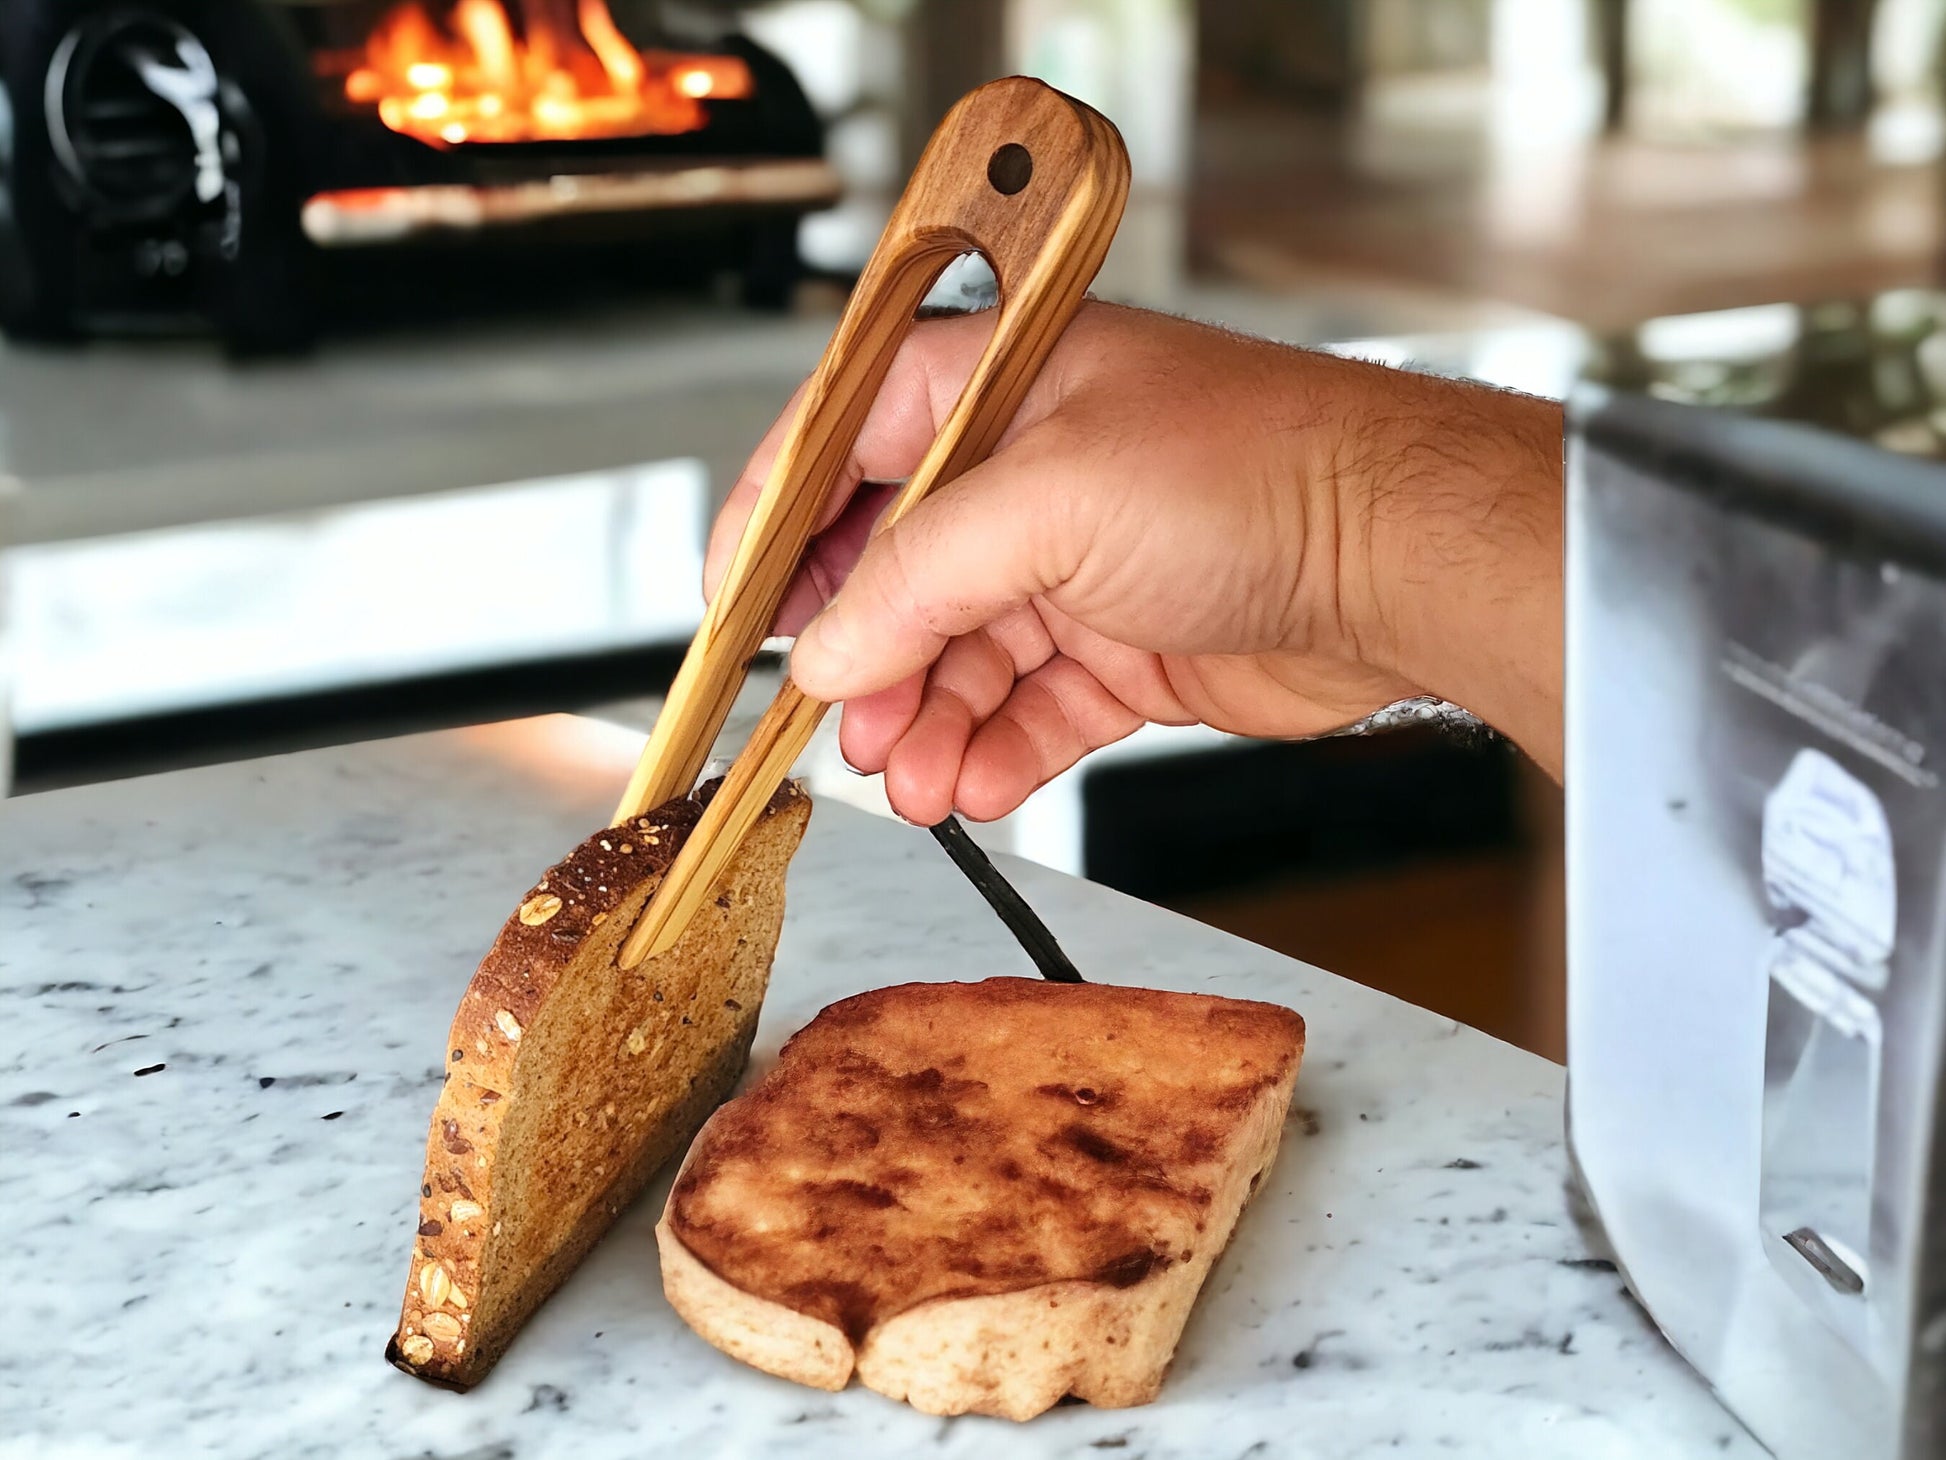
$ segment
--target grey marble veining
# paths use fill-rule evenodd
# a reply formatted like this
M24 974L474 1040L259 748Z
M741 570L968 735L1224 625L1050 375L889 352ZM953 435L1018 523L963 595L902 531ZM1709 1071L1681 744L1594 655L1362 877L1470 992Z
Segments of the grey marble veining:
M1200 1300L1161 1400L1139 1411L1063 1407L1028 1425L930 1418L857 1388L833 1397L771 1379L723 1357L686 1331L661 1298L651 1230L664 1190L653 1189L528 1328L487 1384L463 1397L426 1388L382 1362L404 1275L424 1135L450 1012L487 939L533 875L603 818L638 743L626 731L551 719L201 770L0 804L0 1412L0 1454L11 1460L179 1456L572 1457L906 1455L1300 1456L1664 1457L1760 1455L1583 1247L1564 1201L1560 1070L1438 1017L1103 890L1022 864L1019 880L1084 971L1100 979L1282 1000L1306 1015L1310 1042L1283 1154ZM799 855L756 1062L828 1001L872 984L1026 971L1022 958L924 834L827 803Z

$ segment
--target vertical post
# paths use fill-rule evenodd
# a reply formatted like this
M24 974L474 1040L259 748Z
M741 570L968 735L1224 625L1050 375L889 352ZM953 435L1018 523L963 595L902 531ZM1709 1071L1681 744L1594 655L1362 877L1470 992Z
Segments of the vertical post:
M1006 74L1005 55L1006 0L922 0L912 7L905 24L905 95L901 121L901 171L910 172L938 123L954 103L981 84Z
M1810 61L1805 117L1807 129L1818 132L1858 131L1868 121L1874 100L1870 64L1871 36L1879 0L1812 0L1809 39Z
M1630 88L1629 45L1630 0L1595 0L1598 59L1604 85L1603 131L1610 135L1618 135L1626 125Z

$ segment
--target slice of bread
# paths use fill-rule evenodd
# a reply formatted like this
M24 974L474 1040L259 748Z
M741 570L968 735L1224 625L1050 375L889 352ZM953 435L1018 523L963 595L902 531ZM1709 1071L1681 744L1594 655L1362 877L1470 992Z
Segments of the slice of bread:
M531 1313L570 1274L596 1240L729 1093L746 1063L782 921L786 868L809 820L810 800L789 784L771 802L720 881L716 895L669 952L623 974L615 965L620 946L693 826L713 787L593 836L538 881L505 924L460 1001L447 1044L446 1081L430 1123L417 1230L401 1315L386 1355L397 1367L435 1384L464 1390L484 1378Z
M1304 1021L1283 1006L1141 989L998 978L975 984L910 984L861 995L829 1007L786 1044L777 1067L709 1120L688 1155L657 1230L666 1296L693 1329L723 1351L767 1372L832 1391L856 1375L869 1387L932 1414L984 1413L1022 1421L1070 1395L1105 1407L1141 1404L1155 1398L1197 1293L1276 1152L1303 1048Z

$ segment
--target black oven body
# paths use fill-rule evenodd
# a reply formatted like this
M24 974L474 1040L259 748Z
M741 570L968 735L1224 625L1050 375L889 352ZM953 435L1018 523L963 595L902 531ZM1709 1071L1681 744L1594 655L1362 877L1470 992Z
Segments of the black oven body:
M436 148L386 128L373 112L346 105L318 80L312 60L318 46L355 34L383 7L374 0L314 0L297 5L248 0L0 0L0 332L35 341L209 327L237 350L281 350L304 344L331 310L335 262L306 237L299 219L306 199L333 190L451 185L489 186L668 165L672 161L821 158L824 128L784 63L746 39L732 34L705 48L741 55L756 81L751 98L709 104L709 124L697 133L601 141ZM597 233L606 242L706 236L715 257L732 260L752 304L779 303L796 273L795 226L806 205L688 210L523 234L528 271L534 246L571 248Z

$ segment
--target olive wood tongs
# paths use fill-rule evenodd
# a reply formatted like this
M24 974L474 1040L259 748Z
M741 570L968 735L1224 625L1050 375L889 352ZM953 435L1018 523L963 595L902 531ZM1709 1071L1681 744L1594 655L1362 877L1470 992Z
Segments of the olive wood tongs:
M618 825L691 790L810 543L874 399L922 302L947 265L970 250L984 254L1000 288L992 336L946 422L882 520L887 525L990 453L1071 318L1107 253L1127 197L1130 163L1118 132L1099 113L1037 81L1016 76L982 86L953 106L929 142L813 375L725 577L687 653L614 819ZM729 770L624 945L619 964L626 969L672 946L805 748L828 708L786 680ZM1051 978L1079 979L1046 931L951 818L933 831Z

